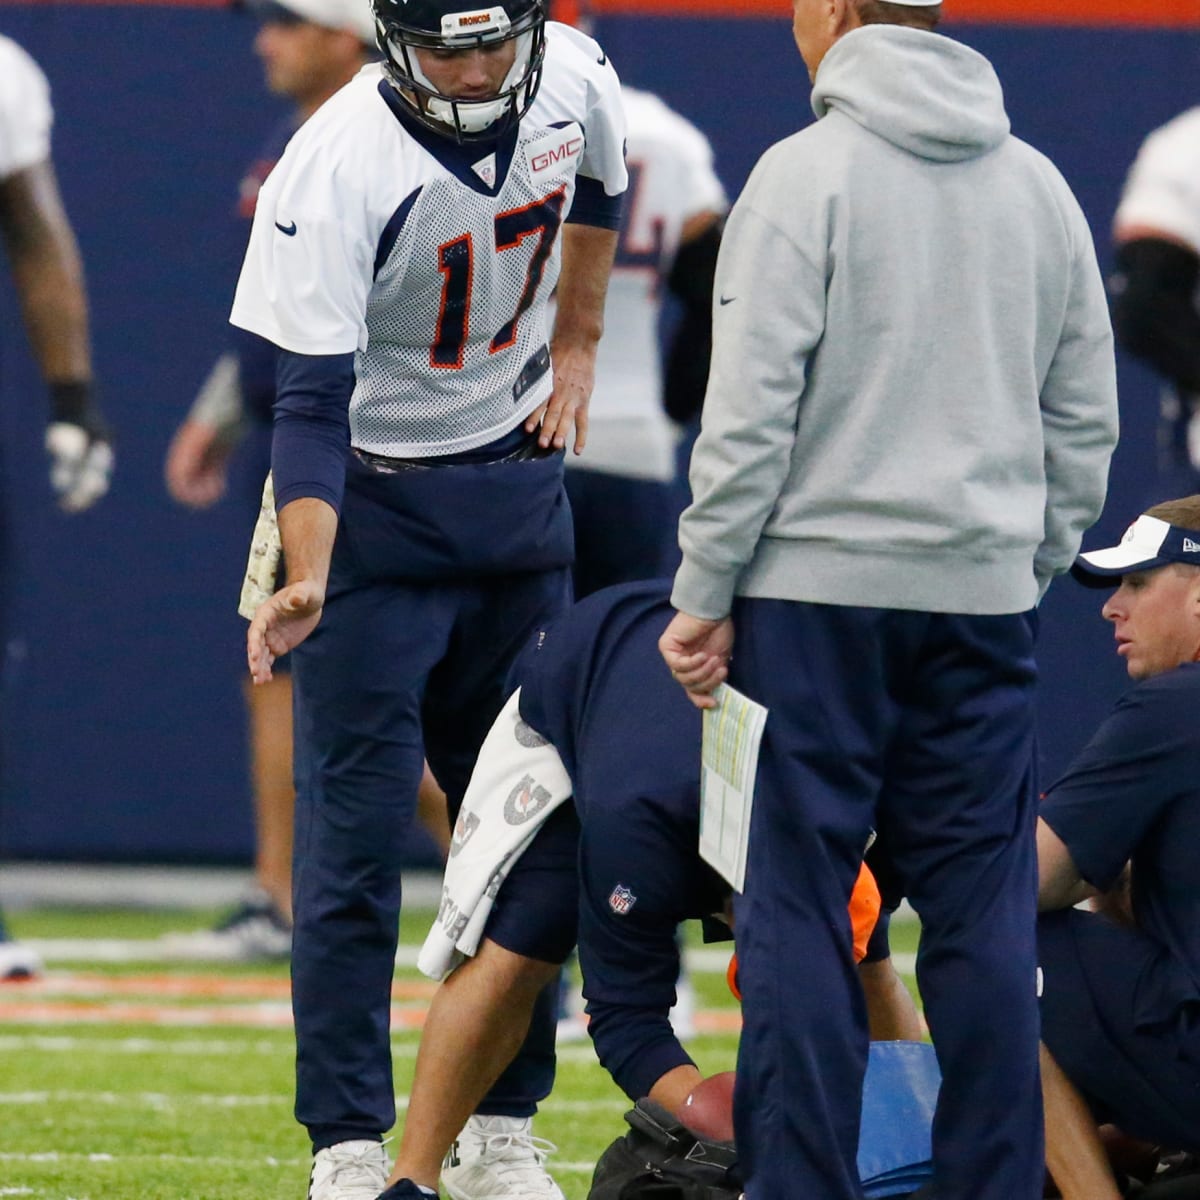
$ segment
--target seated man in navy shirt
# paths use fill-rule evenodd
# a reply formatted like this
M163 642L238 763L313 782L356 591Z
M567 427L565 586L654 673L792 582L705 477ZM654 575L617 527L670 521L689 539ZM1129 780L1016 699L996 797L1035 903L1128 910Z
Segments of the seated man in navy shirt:
M1117 649L1135 682L1066 773L1044 796L1038 826L1042 1051L1048 1164L1065 1200L1119 1200L1120 1193L1097 1133L1097 1122L1114 1124L1128 1136L1177 1150L1200 1151L1200 494L1153 506L1131 526L1119 546L1081 554L1071 571L1086 586L1114 589L1100 611L1113 625ZM1072 906L1094 896L1090 913Z

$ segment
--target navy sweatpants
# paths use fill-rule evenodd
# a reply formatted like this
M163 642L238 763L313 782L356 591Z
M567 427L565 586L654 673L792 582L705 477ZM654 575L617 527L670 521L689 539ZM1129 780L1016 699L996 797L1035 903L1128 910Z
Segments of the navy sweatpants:
M883 828L904 891L923 921L917 975L944 1079L932 1135L938 1200L1033 1200L1042 1193L1043 1160L1036 995L1032 634L1023 616L969 617L740 598L732 613L737 637L730 682L770 709L759 763L745 893L734 899L744 1024L739 1054L735 1122L749 1200L854 1200L860 1195L855 1155L867 1038L865 1009L853 962L847 905L872 822Z
M507 697L507 677L512 663L535 629L570 603L570 525L561 485L561 462L547 460L380 475L351 460L325 612L315 631L293 651L296 805L294 860L293 1006L297 1041L296 1118L309 1129L315 1151L342 1140L379 1137L396 1121L388 1021L401 900L400 864L413 822L424 757L447 794L452 816L457 813L480 745ZM548 1007L531 1032L529 1045L497 1083L482 1111L529 1116L553 1082L553 1014ZM523 558L537 568L515 573L497 569L505 562Z

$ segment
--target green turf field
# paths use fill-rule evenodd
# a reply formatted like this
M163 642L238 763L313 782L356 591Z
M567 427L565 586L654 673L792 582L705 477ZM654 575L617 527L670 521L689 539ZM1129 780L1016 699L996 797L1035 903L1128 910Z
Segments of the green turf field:
M233 966L55 957L40 983L0 985L0 1197L34 1197L46 1200L304 1200L309 1160L306 1138L291 1116L292 1040L288 1012L286 966ZM558 1085L535 1123L535 1132L559 1146L550 1166L569 1200L584 1200L595 1158L624 1127L620 1116L628 1105L583 1043L561 1047ZM91 909L9 913L12 933L37 945L61 939L114 939L148 946L161 932L211 924L214 912L98 911ZM736 1009L718 966L705 957L705 970L694 972L702 1027L728 1024ZM415 1024L427 1001L429 984L412 969L398 969L393 1023ZM737 1033L713 1032L699 1035L688 1047L705 1073L733 1067ZM419 1033L403 1027L394 1034L393 1049L398 1110L403 1113ZM893 924L893 947L901 967L910 967L917 935L915 924ZM402 924L402 943L418 945L433 914L413 911Z

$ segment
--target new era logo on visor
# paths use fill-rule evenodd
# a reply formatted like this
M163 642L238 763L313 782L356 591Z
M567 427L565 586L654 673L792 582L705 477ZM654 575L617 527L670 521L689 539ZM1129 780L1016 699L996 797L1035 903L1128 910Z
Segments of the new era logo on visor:
M1182 548L1185 553L1193 553L1200 554L1200 543L1186 536L1183 540Z

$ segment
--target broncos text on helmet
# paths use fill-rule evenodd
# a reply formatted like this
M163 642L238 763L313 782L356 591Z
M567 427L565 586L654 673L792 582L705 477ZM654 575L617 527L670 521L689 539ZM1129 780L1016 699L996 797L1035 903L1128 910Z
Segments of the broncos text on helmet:
M378 35L388 77L413 110L414 116L431 130L464 141L496 137L521 119L533 103L541 80L547 0L503 0L481 8L463 8L464 0L372 0ZM498 46L515 41L514 61L495 95L479 99L458 97L441 92L422 69L417 50L443 54Z

